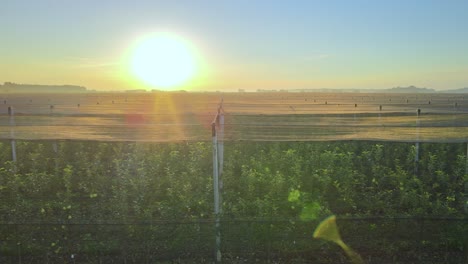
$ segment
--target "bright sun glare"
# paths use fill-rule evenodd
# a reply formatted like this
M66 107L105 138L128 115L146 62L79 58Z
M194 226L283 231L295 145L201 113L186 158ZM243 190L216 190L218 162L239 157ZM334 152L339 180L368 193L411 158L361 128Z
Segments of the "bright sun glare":
M146 83L159 89L170 89L182 85L191 79L196 74L196 62L194 54L188 42L178 36L168 33L162 33L149 36L138 43L134 49L131 60L131 64L132 72L141 80Z

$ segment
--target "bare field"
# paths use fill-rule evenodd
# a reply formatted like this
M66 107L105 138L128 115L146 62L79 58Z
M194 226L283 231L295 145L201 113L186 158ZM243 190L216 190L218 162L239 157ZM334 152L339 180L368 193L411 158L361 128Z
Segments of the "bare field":
M400 94L320 93L208 93L160 92L162 93L98 93L76 94L0 94L0 138L9 139L48 140L52 139L63 140L143 141L154 142L189 141L206 141L211 139L211 123L216 114L219 103L223 100L223 107L226 117L225 140L270 141L368 140L460 142L468 141L468 98L458 94ZM8 116L8 107L13 107L14 117ZM420 116L416 115L420 108Z

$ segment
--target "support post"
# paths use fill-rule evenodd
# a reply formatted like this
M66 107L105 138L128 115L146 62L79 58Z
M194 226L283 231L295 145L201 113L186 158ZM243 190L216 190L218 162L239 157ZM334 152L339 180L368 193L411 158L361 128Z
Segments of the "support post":
M466 157L466 161L465 174L468 174L468 142L465 144L467 144Z
M10 134L11 140L12 156L12 160L15 164L17 161L16 148L16 144L14 132L15 121L14 118L14 112L12 106L8 107L9 120L10 124Z
M215 262L220 264L221 260L221 243L220 220L220 212L219 189L219 174L218 147L218 143L216 127L218 121L218 117L217 115L212 125L212 133L213 155L213 178L214 200L214 204L215 226Z
M468 214L468 181L466 180L464 182L464 193L465 199L464 208L465 214ZM468 142L467 145L466 160L466 164L465 173L466 174L468 174ZM468 246L467 244L466 250L467 254L467 259L468 257ZM466 175L465 175L465 179L466 179Z
M417 129L417 139L415 145L415 168L414 170L416 175L418 173L419 161L420 144L419 139L420 141L420 120L419 118L421 111L420 109L417 109L417 118L416 123Z
M218 120L219 128L218 126L219 131L217 131L218 151L218 166L219 185L218 183L219 189L219 213L222 214L222 209L223 199L222 195L223 191L223 175L224 153L224 114L222 111L222 106L221 106L218 112Z
M56 137L55 138L52 142L52 148L55 154L55 172L58 173L58 145ZM55 109L54 105L50 105L50 116L52 119L53 121L54 107ZM55 129L54 131L56 131Z

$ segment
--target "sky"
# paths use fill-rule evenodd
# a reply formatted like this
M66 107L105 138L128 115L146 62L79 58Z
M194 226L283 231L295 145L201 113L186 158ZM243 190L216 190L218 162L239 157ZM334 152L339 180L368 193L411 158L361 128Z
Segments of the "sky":
M155 89L138 80L129 69L132 51L139 39L156 32L170 32L184 38L194 48L199 66L198 74L179 88L189 90L211 90L228 91L266 89L379 89L412 85L442 90L468 87L468 1L410 1L406 0L378 1L314 1L238 0L234 1L180 0L175 1L65 0L2 0L0 22L0 83L7 82L38 84L72 84L98 90Z

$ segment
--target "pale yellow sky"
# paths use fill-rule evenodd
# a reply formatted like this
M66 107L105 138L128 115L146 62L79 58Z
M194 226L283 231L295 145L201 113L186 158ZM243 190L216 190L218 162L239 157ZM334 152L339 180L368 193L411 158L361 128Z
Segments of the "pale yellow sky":
M145 85L133 75L129 67L130 55L136 41L145 35L163 31L177 34L192 44L201 66L193 80L173 89L208 90L326 88L379 89L412 85L442 90L468 87L468 36L466 32L468 1L458 1L448 4L442 1L377 1L342 2L304 1L293 2L281 1L268 3L260 1L187 1L140 1L138 6L125 2L83 0L74 2L17 0L4 2L0 19L0 59L0 83L7 82L38 84L72 84L98 90L148 89L159 88Z

